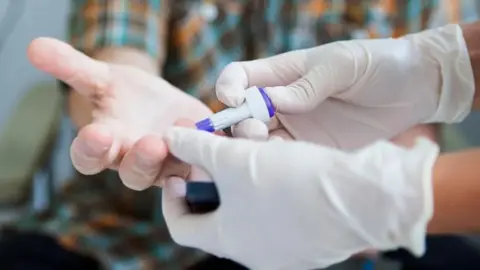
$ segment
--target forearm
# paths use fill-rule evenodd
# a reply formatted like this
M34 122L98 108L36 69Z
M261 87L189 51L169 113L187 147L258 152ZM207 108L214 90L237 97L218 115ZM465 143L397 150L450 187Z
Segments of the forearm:
M428 232L433 234L442 233L463 233L476 232L480 231L480 169L479 165L480 161L480 148L473 150L465 151L454 153L444 154L439 157L434 167L433 176L434 210L434 215L429 225Z
M117 48L113 47L111 48L105 48L100 50L92 56L96 59L115 64L121 64L134 66L152 74L158 74L159 72L156 60L146 53L140 50L126 47L122 48ZM92 112L93 106L89 100L75 91L69 91L68 98L68 111L74 125L78 128L80 128L92 122Z
M473 105L473 109L480 109L480 21L477 22L463 25L462 24L463 34L467 47L474 76L475 86L475 92Z

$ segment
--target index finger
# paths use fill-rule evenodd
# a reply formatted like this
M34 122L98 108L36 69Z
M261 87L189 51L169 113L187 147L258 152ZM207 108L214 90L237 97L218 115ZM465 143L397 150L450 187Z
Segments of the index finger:
M169 153L166 158L163 164L162 163L162 168L157 179L154 184L154 185L162 187L168 178L174 177L178 177L182 179L186 179L190 173L191 169L190 165L183 162ZM187 119L179 119L173 124L176 126L188 127L195 128L195 123Z
M28 58L35 67L50 74L58 79L63 81L79 92L84 95L92 95L94 91L105 89L110 82L109 68L107 64L93 59L78 51L68 44L59 40L51 38L37 38L28 46Z
M251 61L235 62L227 65L218 78L216 85L216 91L217 97L220 101L228 106L233 107L239 106L243 103L245 95L245 89L254 86L265 87L282 86L287 85L301 78L307 71L306 63L307 61L307 50L297 50L266 58Z
M166 180L172 177L180 177L181 179L196 180L200 179L189 179L189 175L190 176L194 174L197 177L208 175L198 168L193 168L188 164L182 161L169 153L163 165L161 170L160 175L155 183L155 185L162 187ZM195 124L193 121L186 119L178 119L174 124L174 126L185 127L195 129ZM221 136L226 136L223 131L216 131L215 134Z

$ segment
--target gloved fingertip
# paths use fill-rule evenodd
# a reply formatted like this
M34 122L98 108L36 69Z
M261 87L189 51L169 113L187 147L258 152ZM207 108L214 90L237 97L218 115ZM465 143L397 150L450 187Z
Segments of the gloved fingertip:
M248 77L241 63L237 62L228 64L221 73L216 83L215 88L217 97L221 102L230 107L235 107L240 106L244 102L245 98L245 90L249 85L248 81Z
M185 130L188 128L178 126L174 126L170 128L164 133L164 137L165 141L168 146L171 146L179 136L184 128Z
M153 185L159 174L167 155L167 149L161 136L153 134L147 135L138 140L126 154L123 159L120 165L119 170L120 177L125 186L135 190L143 190Z
M234 133L234 137L238 138L251 139L249 140L263 141L268 139L268 132L248 132L238 131Z
M264 89L274 106L275 106L276 112L283 113L301 113L305 112L309 107L311 102L307 99L303 99L303 94L299 94L297 89L292 89L292 87L286 86L277 86L275 87L268 87Z
M183 199L186 195L186 182L182 179L179 177L170 177L168 178L167 178L164 184L164 188L166 189L166 195L170 197L168 198L175 199Z
M269 141L284 141L284 138L283 138L279 136L271 136L269 139Z
M248 119L246 120L241 122L233 127L233 133L234 137L236 137L257 140L265 140L268 138L269 132L268 127L262 122L258 120L254 119Z
M241 105L245 100L245 89L239 86L227 84L217 84L216 89L216 93L218 100L219 100L224 104L229 107L237 107Z
M276 109L278 111L282 109L281 106L285 97L285 92L284 87L265 87L264 90L272 102Z
M176 126L169 128L164 134L164 138L167 145L170 146L174 145L177 143L182 142L186 140L189 140L199 138L205 138L205 136L215 136L212 133L199 130L193 129L189 127L183 127Z

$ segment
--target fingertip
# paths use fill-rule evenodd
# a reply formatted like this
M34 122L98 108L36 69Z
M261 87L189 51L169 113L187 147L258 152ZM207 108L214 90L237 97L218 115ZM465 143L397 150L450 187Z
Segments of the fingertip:
M179 228L177 222L184 216L189 214L189 210L185 200L186 192L186 184L185 180L178 177L169 177L165 182L164 186L162 189L162 211L166 222L170 232L172 234L172 238L175 238L176 242L178 243L176 238L181 234L176 230L181 231L182 228ZM177 226L170 226L175 225Z
M184 199L186 195L186 184L185 180L179 177L170 177L166 179L164 186L166 189L167 196L172 199L176 199L181 198L179 199Z
M104 164L103 160L103 156L104 155L108 152L107 148L102 155L101 153L98 157L96 156L90 156L85 153L85 143L81 139L77 137L73 141L70 148L70 155L72 164L76 170L85 175L93 175L98 173L105 169L108 165Z
M267 140L272 141L284 141L284 138L280 136L275 135L273 136L272 136Z
M245 90L249 85L248 77L246 72L240 62L235 62L226 66L220 75L217 81L215 86L216 92L217 97L221 102L230 107L236 107L240 105L244 102L245 98Z
M137 156L142 156L142 157L157 161L162 161L166 158L168 154L168 150L166 145L161 135L154 134L150 134L143 137L136 142L132 148ZM159 162L154 162L157 163Z
M114 137L112 131L107 127L103 125L99 124L90 124L81 129L78 134L78 137L85 141L98 144L99 147L101 147L105 148L111 146L113 143Z
M270 132L270 139L276 138L280 138L283 140L294 140L294 137L284 128L279 128L281 129L277 129Z
M38 56L42 56L41 52L44 41L45 38L41 37L33 40L32 40L27 48L27 54L28 58L34 66L39 66L39 64L41 64L43 59Z
M87 88L96 89L104 88L110 83L109 74L109 67L105 63L91 59L83 53L75 49L70 44L53 38L41 37L32 41L29 45L27 49L28 58L33 65L40 70L49 74L67 83L78 91L78 88Z
M195 122L189 119L184 118L180 118L174 122L174 126L180 127L195 128Z
M168 153L167 148L161 136L153 134L147 135L138 140L126 154L119 167L119 174L124 185L131 189L139 191L152 186L158 176L162 166L162 162L166 159Z
M68 44L56 39L47 37L40 37L33 40L29 45L27 49L27 54L29 59L34 66L46 72L50 72L55 71L55 64L63 59L58 59L61 52L63 52L66 50L72 49L72 47Z
M218 85L217 83L216 90L217 88L216 93L218 100L224 104L229 107L237 107L244 103L245 99L245 88L233 85Z
M179 128L181 131L182 127L179 127L175 126L170 128L164 133L165 144L166 143L169 148L173 143L177 135Z
M233 131L234 137L244 138L256 140L266 140L268 137L269 131L267 126L262 122L256 119L251 118L253 119L247 119L239 123L233 127Z
M176 141L180 138L181 138L181 135L189 132L194 131L193 129L182 126L174 126L170 128L164 133L164 138L166 143L169 147Z
M265 87L264 90L267 95L270 99L273 104L274 105L277 112L283 112L284 102L286 98L285 89L285 87Z
M90 175L98 173L112 164L108 157L114 141L112 133L106 128L100 125L96 125L92 124L82 128L72 143L70 151L72 162L76 169L83 174Z

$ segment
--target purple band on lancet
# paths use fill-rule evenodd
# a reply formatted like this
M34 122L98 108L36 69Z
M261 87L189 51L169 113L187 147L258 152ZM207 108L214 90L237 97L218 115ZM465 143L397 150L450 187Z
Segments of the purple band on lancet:
M206 118L196 123L196 128L199 130L201 130L209 132L215 132L215 130L212 121L211 122L210 118Z
M268 109L269 115L270 118L274 116L276 110L271 100L266 93L264 89L259 87L258 89L261 94Z

